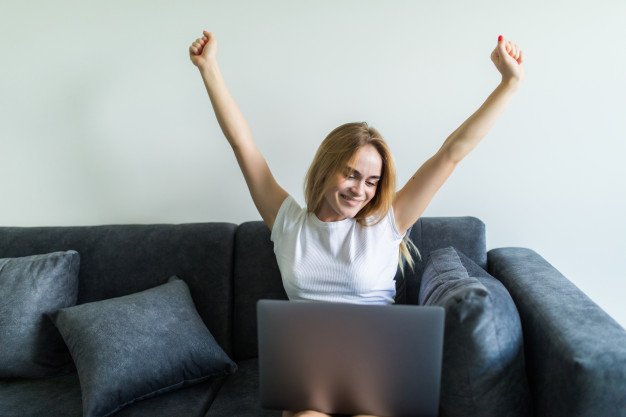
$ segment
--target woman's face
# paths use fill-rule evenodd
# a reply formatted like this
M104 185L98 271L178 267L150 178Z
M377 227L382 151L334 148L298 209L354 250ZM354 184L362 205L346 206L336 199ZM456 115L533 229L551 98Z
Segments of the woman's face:
M356 156L356 166L351 167L347 166L344 172L338 172L331 180L329 188L325 193L321 208L316 214L321 221L330 222L353 218L375 195L382 170L382 158L373 145L365 145L358 150Z

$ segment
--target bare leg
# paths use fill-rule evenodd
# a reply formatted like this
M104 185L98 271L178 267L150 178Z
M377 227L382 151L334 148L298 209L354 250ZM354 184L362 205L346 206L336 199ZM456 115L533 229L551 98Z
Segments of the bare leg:
M283 411L282 417L332 417L331 415L320 412L309 410L298 412L294 414L293 412L284 410L286 411Z
M282 417L332 417L331 415L311 410L303 411L296 414L290 411L289 411L284 410L282 414ZM354 417L378 417L373 415L368 415L361 414L357 415L352 416Z

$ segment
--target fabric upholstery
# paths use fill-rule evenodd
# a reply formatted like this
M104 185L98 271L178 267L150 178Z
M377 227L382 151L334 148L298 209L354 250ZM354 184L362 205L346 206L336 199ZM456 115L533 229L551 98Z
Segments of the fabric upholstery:
M425 217L419 219L412 227L410 237L418 248L422 257L421 260L414 254L415 266L414 272L407 267L405 272L406 278L406 298L396 300L400 304L418 304L418 297L421 279L427 258L432 251L445 247L452 246L460 250L482 268L486 268L486 240L485 225L480 219L470 216L461 216L459 217Z
M35 379L25 378L6 378L0 379L0 417L82 417L81 391L77 372L52 377Z
M626 417L626 331L595 303L540 255L531 249L510 247L490 250L488 254L490 272L505 285L516 303L522 321L526 351L526 361L536 416L566 417L582 416Z
M238 361L258 357L257 342L256 303L259 299L288 299L284 289L270 238L270 231L262 221L244 222L237 228L234 253L234 313L233 336L234 359ZM468 217L439 217L421 218L407 231L422 256L422 261L413 253L415 263L413 272L407 264L403 278L398 267L395 278L396 282L396 304L417 304L420 281L426 258L431 251L444 246L453 245L463 250L481 267L486 267L486 252L485 225L480 219Z
M54 377L34 379L20 378L0 379L0 417L83 417L80 384L77 372L75 372ZM225 377L215 377L201 383L163 394L156 397L135 402L113 415L117 417L203 417L223 382Z
M216 399L212 404L205 417L223 417L227 416L248 417L281 417L283 410L266 410L261 407L259 393L259 371L258 358L255 358L237 362L238 370L235 374L229 376L221 388Z
M257 342L256 302L261 298L273 299L289 299L283 287L280 273L270 238L270 231L262 221L244 222L238 227L235 240L234 261L234 280L233 285L234 295L233 337L234 359L238 361L258 357Z
M259 381L259 371L258 358L245 360L237 363L238 367L237 373L230 375L220 390L215 400L204 417L224 417L228 416L245 417L282 417L282 410L265 409L261 407L258 387ZM331 414L332 417L352 417L351 414Z
M515 305L504 286L461 252L451 246L430 252L423 274L419 299L420 305L437 305L446 308L440 403L440 417L475 415L485 417L496 416L526 417L531 415L531 404L527 378L525 373L521 324Z
M256 357L256 331L254 305L258 298L285 298L275 260L261 254L273 253L267 227L261 221L249 223L264 228L263 234L245 233L235 235L238 226L230 223L218 223L36 227L0 227L0 258L20 257L74 249L81 255L78 303L97 301L138 292L162 284L170 275L177 275L188 284L198 312L215 338L229 355L231 343L242 356ZM526 248L500 248L489 251L489 272L504 283L518 307L524 332L525 356L536 416L626 416L626 391L625 360L626 332L584 294L540 256ZM416 222L410 234L423 256L423 261L416 260L416 271L407 270L407 281L398 281L396 303L417 303L421 276L428 254L436 249L453 245L484 269L486 263L484 223L472 217L425 217ZM35 379L17 378L0 379L1 416L77 417L82 415L81 395L78 376L74 374ZM115 415L160 417L181 416L199 417L206 413L220 385L215 378L204 382L133 403ZM240 399L226 388L215 397L215 411L228 409L226 397L235 402ZM239 372L229 376L247 387L245 367L242 360ZM262 415L252 405L245 415ZM402 284L409 289L401 299ZM239 253L235 256L233 249L236 243ZM238 293L233 293L233 285L237 285Z
M215 377L233 373L237 367L217 344L197 313L187 286L184 281L173 276L165 284L133 294L62 309L50 314L51 319L59 329L76 363L82 392L83 412L86 417L107 416L118 411L128 404Z
M18 257L58 251L75 250L81 255L77 304L107 299L134 293L162 284L170 276L175 275L184 280L189 287L198 312L216 340L227 354L231 355L232 274L234 237L237 224L213 222L206 223L134 225L130 224L122 225L40 227L0 227L0 257Z
M21 257L0 259L0 377L27 377L34 378L50 376L73 371L74 367L68 350L57 329L44 314L65 307L73 306L77 301L80 254L73 250Z

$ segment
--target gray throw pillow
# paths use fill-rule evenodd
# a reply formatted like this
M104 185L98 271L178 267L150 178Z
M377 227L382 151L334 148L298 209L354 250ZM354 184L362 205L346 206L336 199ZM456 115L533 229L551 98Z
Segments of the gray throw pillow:
M50 315L66 342L77 368L82 394L83 412L85 417L108 416L136 401L152 397L217 376L230 374L236 371L237 366L219 346L197 312L187 285L182 279L172 276L167 282L159 286L129 295L78 305L60 310Z
M424 268L419 297L419 304L443 306L446 310L440 404L440 417L476 415L484 417L497 416L531 416L531 408L529 388L525 371L521 323L515 304L504 286L464 254L451 246L431 252Z
M35 378L46 377L73 371L74 367L71 356L58 330L45 314L58 309L75 305L77 300L80 256L76 251L71 250L21 257L0 259L0 377L22 377Z

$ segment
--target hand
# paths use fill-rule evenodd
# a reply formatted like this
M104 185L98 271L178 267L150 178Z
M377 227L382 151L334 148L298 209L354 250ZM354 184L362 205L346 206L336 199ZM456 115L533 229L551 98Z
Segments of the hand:
M514 43L507 41L503 38L497 42L498 44L491 54L491 59L502 76L503 81L516 80L520 82L524 79L523 54L521 49Z
M214 34L205 30L203 32L204 36L195 40L189 48L190 59L194 65L201 69L210 63L216 61L217 49L217 41Z

